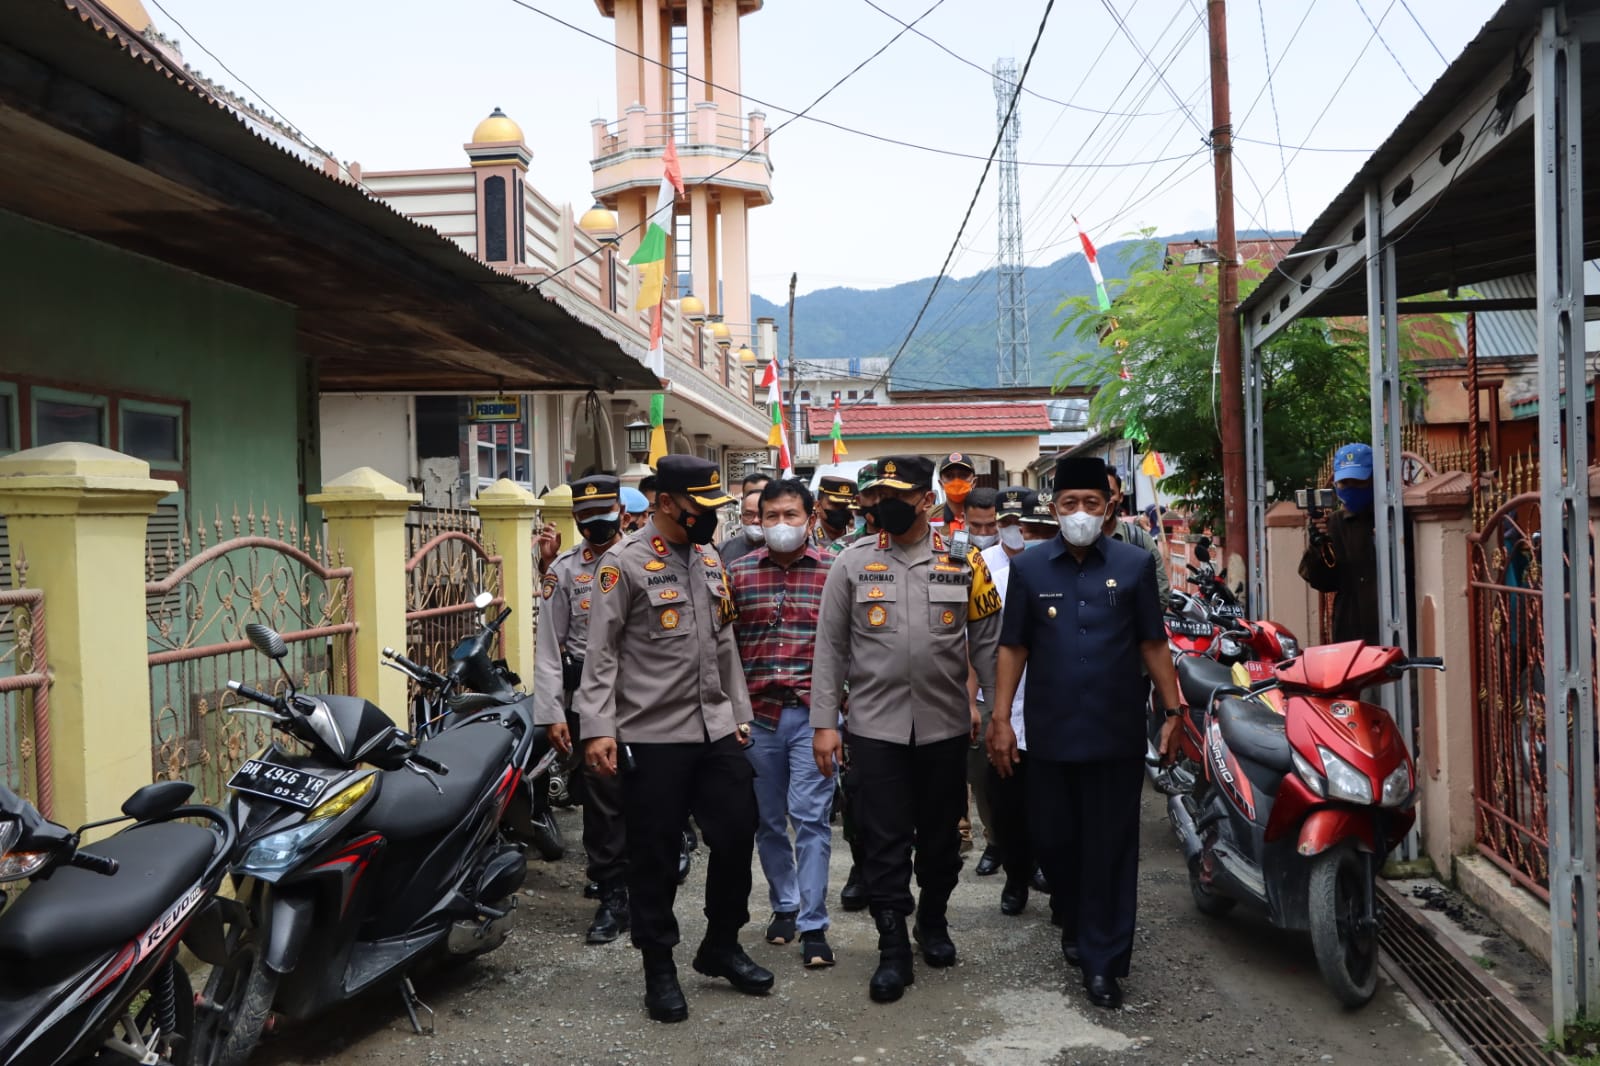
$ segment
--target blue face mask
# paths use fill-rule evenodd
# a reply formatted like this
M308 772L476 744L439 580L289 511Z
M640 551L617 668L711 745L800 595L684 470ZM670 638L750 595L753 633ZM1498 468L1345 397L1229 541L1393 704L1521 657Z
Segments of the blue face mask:
M1048 539L1028 541L1024 546L1024 551L1031 550L1044 546L1052 542L1052 539Z
M1346 511L1355 514L1365 513L1370 510L1373 504L1373 489L1369 486L1364 487L1344 487L1336 488L1336 493Z

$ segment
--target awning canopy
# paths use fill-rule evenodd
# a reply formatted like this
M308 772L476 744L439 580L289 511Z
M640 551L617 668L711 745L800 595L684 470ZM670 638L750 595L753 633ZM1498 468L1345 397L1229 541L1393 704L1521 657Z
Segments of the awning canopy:
M268 296L296 306L300 347L317 362L320 386L326 390L429 391L655 388L658 382L637 357L524 282L483 265L449 240L257 135L209 93L92 9L71 0L14 5L0 26L0 208Z

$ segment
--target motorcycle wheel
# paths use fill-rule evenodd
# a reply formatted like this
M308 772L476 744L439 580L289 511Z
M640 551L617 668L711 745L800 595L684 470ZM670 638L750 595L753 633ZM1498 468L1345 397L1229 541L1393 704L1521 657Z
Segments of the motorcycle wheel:
M176 1024L170 1032L163 1030L160 1040L153 1040L153 1035L160 1025L156 1015L159 983L164 975L159 973L143 991L146 995L144 1004L134 1018L134 1032L126 1032L127 1022L119 1022L118 1027L127 1043L132 1044L136 1035L139 1043L161 1054L159 1061L164 1066L190 1066L194 1061L195 1008L192 988L185 970L175 962L171 962L164 970L172 976L174 999L173 1005ZM120 1049L102 1048L90 1061L127 1063L128 1059Z
M1352 844L1344 843L1319 855L1313 860L1309 877L1309 925L1315 957L1324 979L1339 1000L1348 1007L1359 1007L1371 1000L1376 991L1378 960L1378 941L1376 929L1362 933L1359 926L1368 867Z
M271 1012L279 978L264 965L252 930L236 926L229 930L226 962L212 970L202 998L200 1023L195 1031L194 1066L243 1066L256 1048Z
M1192 897L1196 906L1203 914L1213 917L1222 917L1231 912L1238 902L1234 898L1215 892L1203 884L1200 878L1199 858L1189 864L1189 883Z
M532 844L544 860L553 862L561 859L565 853L564 838L559 824L555 819L553 811L547 808L532 816Z

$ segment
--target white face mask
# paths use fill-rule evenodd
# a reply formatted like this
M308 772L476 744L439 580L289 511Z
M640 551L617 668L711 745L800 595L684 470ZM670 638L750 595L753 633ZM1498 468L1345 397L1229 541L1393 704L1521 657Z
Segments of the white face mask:
M796 525L784 523L764 528L766 544L769 550L782 554L797 550L805 543L807 528L804 524Z
M993 534L985 535L969 534L969 542L972 546L981 550L991 547L999 540L998 536Z
M1001 526L998 536L999 542L1007 549L1011 551L1019 551L1024 549L1025 541L1022 531L1018 525Z
M762 526L758 524L753 525L747 524L742 527L747 541L753 544L761 544L764 540L764 530Z
M1102 534L1104 516L1091 514L1081 510L1064 516L1058 515L1058 523L1067 542L1076 547L1087 547L1095 542Z

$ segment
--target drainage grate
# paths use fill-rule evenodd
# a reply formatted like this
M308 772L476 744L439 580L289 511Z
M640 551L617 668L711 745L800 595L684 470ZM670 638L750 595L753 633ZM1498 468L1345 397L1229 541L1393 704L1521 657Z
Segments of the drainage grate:
M1382 921L1380 939L1384 971L1402 988L1457 1053L1471 1066L1558 1066L1565 1060L1541 1047L1543 1039L1537 1020L1477 966L1461 949L1417 916L1392 887L1380 880L1377 900Z

